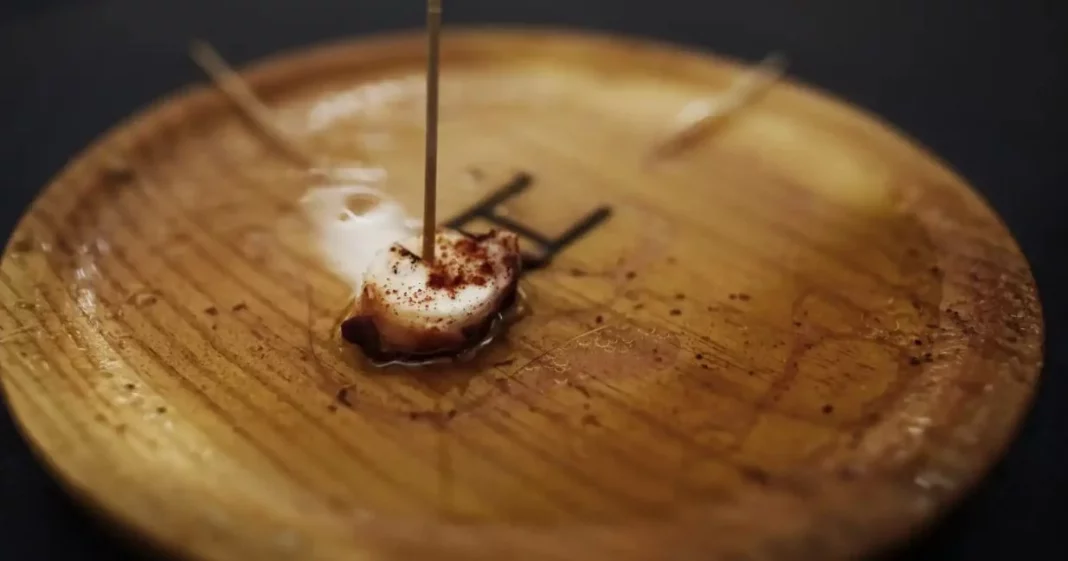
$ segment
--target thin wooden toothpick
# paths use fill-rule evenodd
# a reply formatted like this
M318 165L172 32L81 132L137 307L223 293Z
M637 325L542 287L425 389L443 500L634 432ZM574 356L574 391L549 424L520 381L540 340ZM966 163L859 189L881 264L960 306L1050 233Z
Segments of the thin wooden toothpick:
M787 61L781 53L772 53L753 68L738 78L728 91L715 98L700 101L686 107L679 116L681 122L678 128L661 143L654 148L653 155L659 157L670 156L691 145L708 132L711 127L733 113L765 91L783 75Z
M265 106L240 77L206 41L194 40L190 46L190 56L214 82L252 122L263 133L297 165L307 169L316 168L316 160L277 125L269 109Z
M428 0L427 5L428 49L426 110L426 136L425 181L423 224L423 259L429 264L434 264L434 242L436 226L436 203L438 124L439 54L441 19L442 11L441 0Z

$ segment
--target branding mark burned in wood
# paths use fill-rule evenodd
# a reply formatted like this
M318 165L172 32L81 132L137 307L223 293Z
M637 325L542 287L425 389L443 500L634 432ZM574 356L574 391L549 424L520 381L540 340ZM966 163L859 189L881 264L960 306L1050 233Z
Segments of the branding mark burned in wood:
M512 180L446 223L447 227L467 233L464 229L471 221L481 218L513 232L533 243L541 250L539 255L523 254L522 271L528 271L544 268L560 253L577 240L591 231L611 216L611 207L601 206L589 213L556 238L552 238L512 219L497 211L498 206L529 188L533 182L532 174L523 172L516 175Z

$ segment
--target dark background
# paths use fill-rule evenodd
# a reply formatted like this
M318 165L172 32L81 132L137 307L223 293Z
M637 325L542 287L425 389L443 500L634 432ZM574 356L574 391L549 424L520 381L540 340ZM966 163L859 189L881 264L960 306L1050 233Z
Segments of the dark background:
M547 23L612 30L667 39L753 60L776 48L789 54L792 74L876 112L933 149L964 174L1003 216L1032 264L1043 301L1047 330L1047 362L1036 402L1015 445L978 490L933 531L889 556L894 560L1068 559L1068 543L1058 522L1068 502L1068 409L1068 341L1065 329L1068 270L1061 256L1068 230L1062 221L1068 209L1068 167L1060 158L1068 98L1068 2L1057 0L540 0L446 0L446 22ZM73 155L107 127L160 95L202 77L186 57L187 40L196 35L210 40L235 64L321 40L422 24L422 0L0 0L0 228L5 239L38 189ZM33 460L4 409L0 407L0 559L52 560L131 559L133 554L93 525Z

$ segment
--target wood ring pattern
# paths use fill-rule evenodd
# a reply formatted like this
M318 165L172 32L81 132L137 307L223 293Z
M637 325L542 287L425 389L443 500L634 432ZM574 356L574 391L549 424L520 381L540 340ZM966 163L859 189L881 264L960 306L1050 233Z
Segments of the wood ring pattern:
M1001 454L1029 401L1042 360L1042 319L1030 270L1005 227L956 173L878 120L799 84L782 83L703 143L669 161L651 162L644 156L684 102L725 87L740 67L718 58L631 39L553 31L454 31L443 43L440 215L448 219L520 171L532 172L538 184L501 211L552 236L600 204L612 205L613 217L524 281L534 313L474 365L425 375L368 373L338 347L332 327L347 294L304 243L293 205L308 183L251 131L219 92L200 87L165 100L116 128L71 162L35 202L6 247L0 278L3 389L14 415L39 454L74 493L169 552L194 559L763 559L842 559L873 551L913 531L959 497ZM333 162L364 158L388 169L390 190L412 211L419 209L423 39L416 33L334 45L267 62L245 74L288 128Z

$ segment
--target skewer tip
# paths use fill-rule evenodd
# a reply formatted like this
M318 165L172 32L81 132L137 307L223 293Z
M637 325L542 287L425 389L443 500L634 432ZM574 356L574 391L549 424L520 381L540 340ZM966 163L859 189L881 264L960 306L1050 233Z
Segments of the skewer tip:
M193 60L202 61L217 54L215 50L208 41L200 38L192 38L188 44L188 51Z
M700 115L688 118L669 135L650 150L648 156L650 163L671 156L688 147L695 142L715 124L720 122L751 101L769 87L783 75L788 62L785 53L781 51L773 51L736 78L735 83L718 97L703 102ZM683 117L688 108L678 115Z

